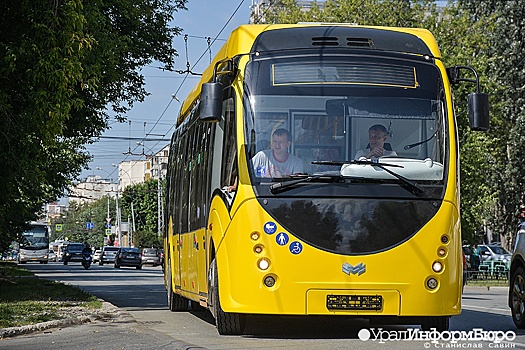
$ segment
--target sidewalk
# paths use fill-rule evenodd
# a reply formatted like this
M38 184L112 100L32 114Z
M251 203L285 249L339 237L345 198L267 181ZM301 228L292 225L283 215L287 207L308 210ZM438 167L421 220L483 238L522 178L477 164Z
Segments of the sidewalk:
M86 311L75 311L72 316L65 319L46 322L33 325L0 329L0 349L19 350L54 350L59 349L78 350L93 349L116 350L138 350L165 349L176 350L205 349L176 339L140 324L127 312L109 303L104 301L101 309L95 310L90 314Z

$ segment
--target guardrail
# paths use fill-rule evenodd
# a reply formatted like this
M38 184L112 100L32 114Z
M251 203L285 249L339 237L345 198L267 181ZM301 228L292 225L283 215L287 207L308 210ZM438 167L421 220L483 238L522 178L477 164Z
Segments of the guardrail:
M477 270L468 269L466 272L467 282L471 280L509 280L509 271L510 267L509 264L502 261L488 260L490 261L483 261Z

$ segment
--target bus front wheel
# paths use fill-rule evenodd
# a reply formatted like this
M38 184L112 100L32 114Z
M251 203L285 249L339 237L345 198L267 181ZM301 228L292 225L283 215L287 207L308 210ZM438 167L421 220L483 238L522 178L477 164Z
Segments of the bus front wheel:
M187 310L188 300L180 295L175 293L172 286L172 281L171 264L169 264L168 270L168 274L167 279L168 277L167 285L168 307L170 311L183 311Z
M449 317L447 316L431 316L427 317L423 317L423 318L421 322L421 327L423 331L429 331L433 329L434 329L439 332L448 331L449 327Z
M237 313L229 313L222 310L219 298L218 277L217 264L215 259L214 259L211 266L212 270L210 275L213 275L213 281L210 281L209 289L212 299L212 303L211 307L213 308L212 312L215 318L218 333L222 335L238 335L243 333L246 321L246 315Z

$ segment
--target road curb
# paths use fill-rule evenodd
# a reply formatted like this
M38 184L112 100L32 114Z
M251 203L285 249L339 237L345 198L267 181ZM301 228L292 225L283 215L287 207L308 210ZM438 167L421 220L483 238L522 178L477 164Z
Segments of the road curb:
M4 328L0 329L0 339L42 331L52 328L60 328L69 326L82 324L88 322L92 322L103 317L91 316L83 316L81 317L72 317L64 319L59 320L55 320L29 325L14 327Z
M122 315L122 312L114 305L106 301L100 300L104 305L99 309L94 309L92 314L86 315L82 315L74 317L69 317L62 319L47 321L29 325L13 327L3 328L0 329L0 339L6 338L43 331L54 328L60 328L87 323L110 318L114 318Z

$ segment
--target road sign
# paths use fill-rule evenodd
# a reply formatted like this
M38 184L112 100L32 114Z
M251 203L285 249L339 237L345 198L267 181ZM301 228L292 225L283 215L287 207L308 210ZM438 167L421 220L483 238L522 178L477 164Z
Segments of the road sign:
M89 229L93 229L94 227L94 223L92 222L87 222L86 224L86 228Z
M110 236L112 232L111 228L107 228L106 231L106 235Z
M56 224L55 226L55 230L58 232L62 231L63 226L61 225L63 224Z
M111 228L112 227L110 223L108 223L104 226L107 228Z

